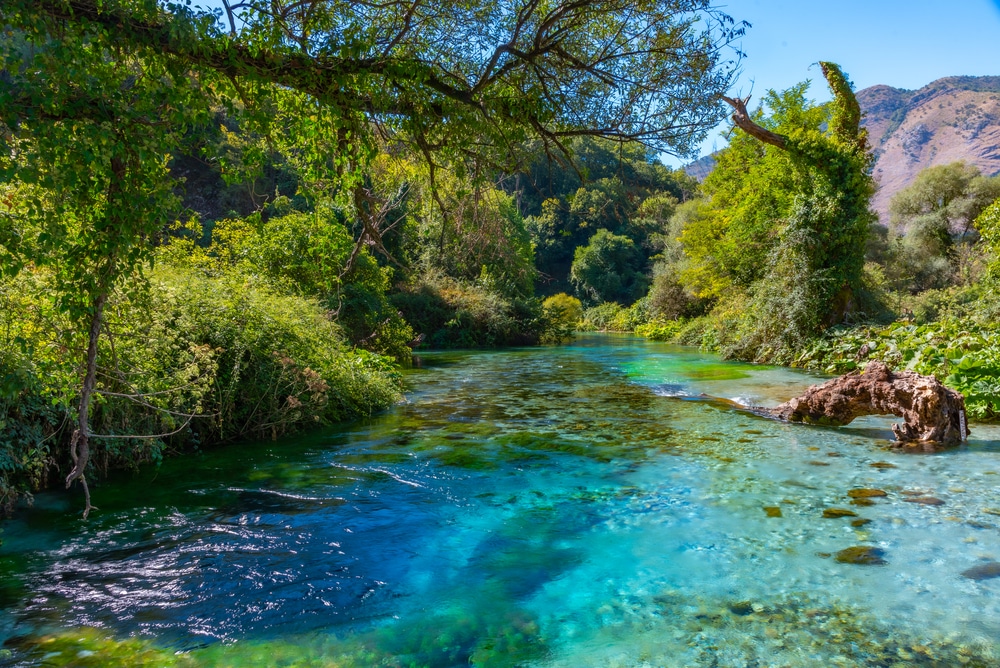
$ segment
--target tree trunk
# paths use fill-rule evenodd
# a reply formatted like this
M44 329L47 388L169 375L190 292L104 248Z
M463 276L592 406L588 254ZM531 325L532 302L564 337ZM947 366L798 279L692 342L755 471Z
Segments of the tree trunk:
M875 360L869 363L863 372L853 372L808 389L803 395L764 412L787 421L831 425L845 425L862 415L894 415L905 418L904 424L894 424L891 429L899 442L908 443L953 445L965 440L969 434L963 395L944 386L934 376L923 376L910 371L892 372L883 362Z
M70 453L74 466L66 479L66 485L68 489L75 480L79 480L85 495L85 508L83 514L85 520L92 508L90 495L85 473L89 458L89 410L92 396L96 383L96 376L98 345L103 319L103 312L108 296L107 291L102 291L94 300L90 326L86 362L86 370L80 398L77 425L71 440Z

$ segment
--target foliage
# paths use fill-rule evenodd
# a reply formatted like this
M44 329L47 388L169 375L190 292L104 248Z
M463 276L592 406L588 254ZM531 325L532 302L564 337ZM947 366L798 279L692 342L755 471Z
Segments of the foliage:
M702 186L709 203L689 211L680 238L688 262L680 275L681 282L701 298L718 298L733 286L745 289L765 275L769 256L779 242L781 229L791 213L795 196L800 184L796 182L795 166L789 152L760 142L742 131L736 130L729 146L717 155L717 164ZM772 111L768 119L758 112L758 121L771 130L786 134L807 129L814 131L828 120L828 111L822 107L811 106L805 96L809 83L803 83L781 93L769 91L762 102Z
M669 320L654 320L640 325L635 328L635 334L651 340L665 342L673 342L677 340L684 326L684 321L676 319Z
M888 273L900 289L915 293L929 289L938 289L975 280L977 270L973 245L977 241L973 222L991 202L1000 197L1000 177L984 178L977 168L961 162L930 167L920 172L912 183L894 196L890 204L891 225L889 242L884 254Z
M631 306L626 308L614 302L605 302L585 310L581 328L587 330L626 332L632 332L639 326L649 321L650 316L646 299L640 299Z
M131 319L137 332L149 332L151 344L159 339L151 335L159 333L171 348L207 346L215 351L217 370L201 411L212 419L198 421L202 439L215 441L252 437L272 437L312 425L336 422L371 413L397 399L389 360L365 351L348 349L339 328L314 300L277 293L269 284L239 270L213 276L172 263L152 272L148 306ZM144 352L151 357L162 358L162 352Z
M573 166L558 163L541 153L508 184L516 188L520 205L526 216L525 223L535 246L537 267L547 281L541 288L549 292L568 289L570 269L575 249L586 244L597 231L603 229L615 234L629 237L640 252L642 265L664 244L670 218L678 201L691 197L697 184L683 172L674 171L659 162L652 152L638 145L619 144L580 137L568 144Z
M754 122L739 109L737 117L748 132L738 129L731 147L721 154L718 165L704 185L710 205L689 212L681 238L686 264L678 265L680 283L698 296L719 300L711 320L724 355L771 363L790 358L805 341L857 309L856 298L862 290L866 239L874 217L868 207L875 186L869 173L872 160L864 130L859 127L860 110L849 83L835 64L820 63L835 100L822 108L805 102L806 83L779 94L771 91L765 99L773 114L766 119L759 111Z
M830 373L842 373L861 367L867 359L880 359L894 368L903 368L927 375L934 375L948 386L964 393L970 418L978 420L993 420L1000 417L1000 335L994 327L947 318L940 321L921 325L901 321L885 327L868 327L849 329L833 329L806 348L795 362L796 366L820 369Z
M995 281L1000 275L1000 197L991 204L985 208L975 220L975 225L980 234L987 249L991 256L991 261L989 265L989 274L991 279Z
M418 334L418 340L424 345L436 348L474 348L536 344L549 332L550 326L539 299L531 298L509 298L490 288L489 281L463 282L436 272L429 272L400 287L400 291L392 295L392 301Z
M608 302L629 303L646 290L646 280L644 275L636 269L640 258L634 242L626 236L613 234L605 229L599 229L590 239L588 244L577 248L575 252L570 277L578 295L592 303Z
M421 146L496 155L515 150L530 135L548 142L583 133L641 139L660 150L687 151L698 142L698 130L710 127L720 115L716 96L729 86L737 63L725 60L724 47L742 36L744 27L706 2L629 2L530 4L522 8L508 3L470 2L443 13L431 5L316 2L305 5L288 1L242 3L225 30L214 16L178 3L161 4L152 0L75 0L71 6L59 0L4 0L3 15L16 27L60 20L65 30L84 36L114 28L119 47L148 56L168 57L186 70L223 73L243 90L260 96L267 86L305 96L330 111L327 124L341 134L352 158L377 130L404 132ZM313 128L309 113L300 115L304 129Z
M580 300L564 293L559 293L545 299L542 303L543 311L550 327L550 331L543 336L543 342L559 343L570 339L583 319L584 312Z
M292 294L315 298L335 314L350 341L376 353L386 354L402 360L408 359L413 332L389 301L388 293L393 272L389 267L380 266L367 248L357 247L344 222L344 213L322 202L312 213L286 212L266 218L257 214L241 220L222 220L214 226L209 252L224 264L262 273L280 290Z
M412 214L418 221L413 225L415 237L409 245L409 254L415 264L424 270L437 271L466 282L479 280L483 275L488 275L495 290L509 298L525 298L533 295L536 272L530 237L513 196L492 185L482 183L475 179L461 178L453 171L435 170L435 180L419 169L414 169L409 186L408 197Z
M654 277L647 296L649 310L654 317L662 319L672 320L697 316L704 313L706 302L695 297L688 292L680 282L674 266L665 263L658 265L655 269Z
M169 247L160 253L158 266L148 272L150 283L117 290L108 303L105 335L98 350L99 373L92 413L92 465L100 471L158 460L166 449L201 447L237 438L268 437L368 414L393 402L397 398L394 373L387 359L365 352L346 349L338 328L314 301L278 292L261 278L235 268L211 274L177 259L178 248ZM3 506L48 484L57 468L66 469L69 454L58 446L67 438L79 386L79 357L66 354L75 345L68 317L54 306L51 274L33 269L0 283L0 497Z

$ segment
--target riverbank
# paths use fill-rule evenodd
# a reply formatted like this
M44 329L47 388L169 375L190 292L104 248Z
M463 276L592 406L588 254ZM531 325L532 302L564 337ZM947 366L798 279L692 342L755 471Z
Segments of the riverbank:
M293 432L370 415L399 399L398 370L391 359L349 345L327 312L316 301L280 291L251 273L240 271L208 272L182 264L162 263L148 270L147 281L118 290L109 303L106 332L98 352L98 398L91 412L93 475L101 475L236 440L273 439ZM70 465L67 444L71 438L81 375L79 364L86 344L51 299L51 274L30 270L0 284L0 511L8 511L21 499L60 481Z
M839 375L862 367L870 360L881 360L894 369L904 369L935 377L949 387L963 393L971 420L995 423L1000 417L1000 334L987 318L980 319L963 311L955 314L943 313L941 318L919 323L909 319L885 324L863 324L830 328L821 335L805 341L798 351L775 362L786 366ZM706 352L721 353L719 323L710 317L670 320L653 318L641 301L628 308L609 303L585 311L583 329L626 332L654 341L697 346Z

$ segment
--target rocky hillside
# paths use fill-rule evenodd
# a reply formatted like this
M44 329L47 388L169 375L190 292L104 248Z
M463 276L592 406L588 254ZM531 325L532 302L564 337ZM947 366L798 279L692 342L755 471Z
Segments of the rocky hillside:
M927 167L961 160L977 166L986 175L1000 174L1000 76L994 77L951 77L938 80L916 91L908 91L881 85L863 89L856 94L865 116L864 122L877 157L874 173L880 187L872 204L884 223L888 222L888 204L894 194L911 182L918 172Z
M893 195L909 184L923 168L962 160L979 167L983 174L990 176L1000 173L1000 76L984 77L951 77L940 79L916 91L903 90L884 85L872 86L856 93L865 116L863 123L868 129L870 141L877 155L874 173L880 186L872 204L883 222L888 225L888 205ZM687 172L701 181L711 170L715 161L710 155L683 168Z

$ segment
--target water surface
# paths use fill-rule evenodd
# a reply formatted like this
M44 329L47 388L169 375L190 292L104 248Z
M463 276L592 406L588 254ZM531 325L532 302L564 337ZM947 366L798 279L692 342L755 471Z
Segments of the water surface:
M969 444L940 454L912 453L892 448L888 418L868 418L838 429L783 424L753 416L709 397L770 406L795 395L818 378L789 370L727 363L689 350L622 337L592 335L566 347L508 351L431 353L406 377L408 402L368 421L295 440L228 447L122 477L93 490L98 510L86 523L78 518L76 496L41 494L33 508L5 525L0 558L0 661L19 665L636 666L996 665L1000 660L1000 577L989 577L1000 557L1000 433L975 424ZM848 548L868 548L874 564L844 563ZM885 495L858 499L849 491L876 489Z

